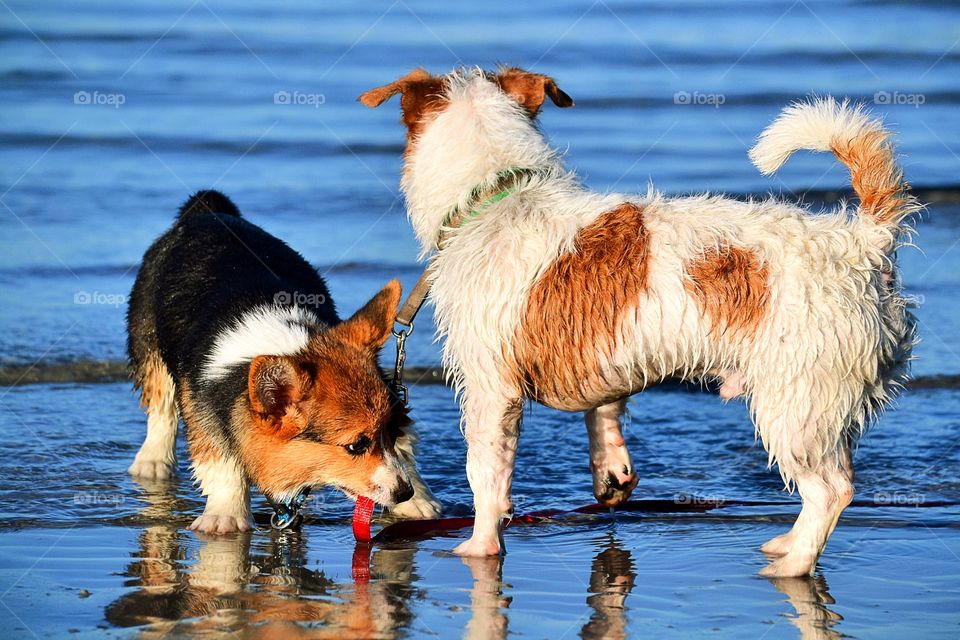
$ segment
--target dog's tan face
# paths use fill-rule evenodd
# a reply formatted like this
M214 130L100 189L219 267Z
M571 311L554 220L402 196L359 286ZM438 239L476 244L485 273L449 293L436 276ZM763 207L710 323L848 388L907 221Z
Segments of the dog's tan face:
M435 115L444 109L445 101L446 77L432 75L423 69L419 68L390 83L367 91L358 98L361 103L373 109L397 94L401 94L402 121L407 127L408 146ZM565 108L574 106L574 100L558 87L555 81L548 76L513 67L485 73L487 80L497 85L501 91L512 98L524 109L531 119L536 117L548 96L555 105Z
M294 356L260 355L251 362L248 375L248 396L240 408L248 413L246 423L251 426L241 450L258 487L276 497L305 486L325 484L334 485L353 497L363 494L388 507L408 499L412 491L392 446L408 420L404 408L393 400L376 361L379 350L390 335L400 296L400 285L394 280L351 319L313 338L305 352Z

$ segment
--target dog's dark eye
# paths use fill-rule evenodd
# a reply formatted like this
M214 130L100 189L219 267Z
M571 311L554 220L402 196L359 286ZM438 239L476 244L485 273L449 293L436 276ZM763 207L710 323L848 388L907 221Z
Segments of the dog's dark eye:
M367 436L363 435L359 439L352 443L345 446L346 450L353 456L359 456L366 452L372 443L371 439Z

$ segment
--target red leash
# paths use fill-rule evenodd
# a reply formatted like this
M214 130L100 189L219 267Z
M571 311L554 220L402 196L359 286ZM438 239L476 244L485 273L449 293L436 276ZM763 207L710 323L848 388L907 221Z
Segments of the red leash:
M583 506L571 510L553 509L536 511L514 517L506 526L539 524L578 514L637 513L643 514L702 513L727 507L770 507L797 508L799 503L776 501L716 500L683 495L673 499L630 500L612 509L599 503ZM474 517L453 517L429 520L400 520L387 525L374 536L366 538L376 543L412 539L428 538L471 527L474 523ZM853 501L851 507L907 508L958 506L956 502L932 501L915 504L889 504L879 501ZM368 522L366 529L367 537L370 531Z
M371 542L371 523L374 506L374 502L368 497L361 496L357 498L353 515L352 527L355 539L359 542Z
M353 524L354 534L358 542L384 542L403 539L427 538L471 527L474 523L474 517L458 517L424 520L401 520L385 526L375 536L371 536L370 523L373 507L373 502L361 497L355 507ZM789 506L785 503L708 500L697 498L688 499L628 501L615 508L614 512L631 513L700 513L727 506L761 506L776 505ZM611 508L598 504L592 504L570 510L554 509L542 510L515 516L507 525L528 525L542 523L575 514L604 514L610 512ZM361 504L361 500L369 501L369 505Z
M353 525L355 537L358 541L353 555L352 572L355 583L366 584L370 578L370 560L372 544L392 541L430 538L474 526L474 517L458 517L427 520L402 520L387 525L372 537L370 530L370 522L374 504L366 498L360 498L355 508ZM759 507L763 506L796 507L796 503L769 501L713 500L683 495L671 500L633 500L625 502L614 509L598 504L587 505L570 510L554 509L536 511L514 517L507 525L531 525L558 520L563 517L579 514L634 513L662 514L667 513L702 513L725 507ZM935 501L913 504L889 504L879 501L855 501L851 507L909 508L959 506L956 502Z

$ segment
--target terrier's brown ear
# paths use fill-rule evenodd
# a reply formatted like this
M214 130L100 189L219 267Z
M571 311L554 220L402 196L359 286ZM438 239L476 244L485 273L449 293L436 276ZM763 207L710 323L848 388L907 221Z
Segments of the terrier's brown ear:
M371 108L377 107L396 94L401 93L412 83L427 80L431 78L430 74L425 70L421 68L417 68L406 75L390 83L370 90L359 96L358 101Z
M546 75L528 72L518 68L511 68L502 71L493 77L503 92L514 98L528 113L531 117L536 116L545 100L549 96L555 105L562 108L566 108L575 106L573 99L558 87L554 80Z

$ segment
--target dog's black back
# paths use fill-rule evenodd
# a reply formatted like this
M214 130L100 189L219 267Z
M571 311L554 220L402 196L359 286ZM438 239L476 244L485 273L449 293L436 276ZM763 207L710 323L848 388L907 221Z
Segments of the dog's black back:
M311 309L321 323L332 325L340 322L324 281L302 256L283 242L243 219L236 207L227 197L217 191L202 191L193 195L182 207L174 226L157 240L146 253L131 294L128 312L129 354L134 370L154 351L158 352L174 380L185 378L198 384L201 369L215 336L236 321L240 315L259 305L296 305Z

